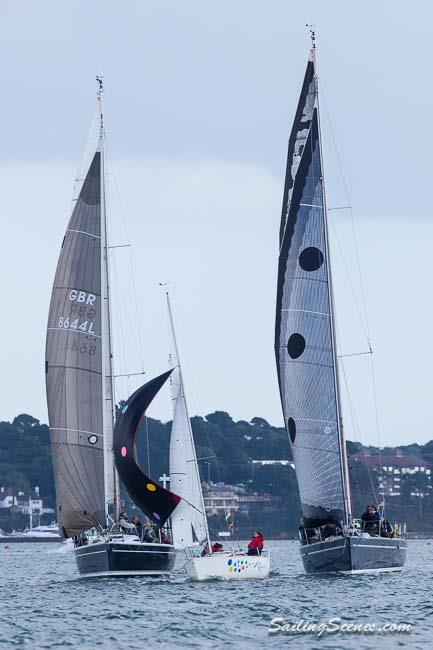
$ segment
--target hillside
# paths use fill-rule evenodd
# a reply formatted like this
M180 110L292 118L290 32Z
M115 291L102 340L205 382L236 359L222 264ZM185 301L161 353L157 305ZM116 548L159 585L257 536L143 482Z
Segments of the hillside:
M300 514L298 490L294 470L288 465L260 465L251 461L270 460L292 460L290 445L284 429L271 426L264 418L256 417L249 422L233 420L227 412L217 411L202 417L192 417L192 424L202 480L238 486L247 494L268 495L275 497L269 506L258 511L238 515L238 527L248 533L253 526L264 528L269 536L295 535ZM45 506L54 507L55 495L48 427L29 415L21 414L11 422L0 422L0 486L15 493L21 491L27 494L35 485L39 487ZM426 477L413 473L406 477L401 494L387 499L389 517L405 519L412 530L433 531L433 499L425 482ZM164 423L147 417L142 423L137 445L137 452L144 470L157 480L164 472L168 472L169 443L171 422ZM358 443L347 442L354 505L358 515L367 501L374 501L379 479L373 464L380 451L374 447L363 447ZM398 448L398 453L408 459L422 459L426 466L433 466L433 440L425 445L413 444ZM7 512L0 511L0 527L8 530ZM392 447L381 451L383 457L389 457L397 452ZM370 471L365 463L359 461L360 453L369 457ZM222 529L224 521L214 521L214 528ZM417 490L420 497L414 497Z

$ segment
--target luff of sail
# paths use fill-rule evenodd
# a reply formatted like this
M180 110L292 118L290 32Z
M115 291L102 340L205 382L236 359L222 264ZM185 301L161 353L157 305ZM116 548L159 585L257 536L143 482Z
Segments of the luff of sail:
M333 332L332 296L327 237L327 229L320 141L317 87L313 49L309 60L289 142L280 232L280 249L278 274L275 341L276 357L280 392L286 428L291 441L305 526L315 526L328 522L341 523L347 521L348 488L345 483L339 411L336 360Z
M183 499L172 516L173 545L177 548L191 547L195 543L202 543L208 538L207 521L192 429L187 406L179 358L169 297L167 293L167 301L169 314L171 337L170 363L173 369L170 379L173 405L173 418L170 443L170 488Z
M95 526L106 526L104 488L103 411L101 305L101 149L100 144L93 157L74 207L62 245L53 287L47 328L45 368L48 410L60 531L63 537L69 537Z

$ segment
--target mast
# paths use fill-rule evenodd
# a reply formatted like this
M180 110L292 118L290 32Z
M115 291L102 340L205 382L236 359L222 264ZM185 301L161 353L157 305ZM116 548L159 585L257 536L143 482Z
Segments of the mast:
M102 104L103 80L101 76L97 76L98 89L97 96L99 112L100 129L101 169L101 204L102 216L101 261L102 265L101 274L103 291L101 315L105 336L103 340L103 370L102 374L103 390L103 420L104 442L104 484L106 515L107 514L111 488L109 481L112 474L112 483L115 521L118 520L120 511L118 474L114 464L113 449L113 432L115 421L115 400L113 362L112 335L109 256L106 199L105 168L105 136L103 110ZM110 410L107 419L107 405Z
M181 398L183 399L187 418L188 428L188 432L190 437L193 454L193 462L199 479L200 479L195 447L192 430L188 407L185 395L181 366L174 324L169 295L168 291L166 291L166 295L169 318L170 325L178 369L181 394ZM212 550L207 519L203 496L203 494L199 480L200 491L200 505L203 513L205 529L209 553L212 554Z
M340 392L340 384L338 362L336 346L335 324L336 320L335 313L335 305L330 257L327 210L326 195L326 184L324 170L320 114L319 93L316 54L316 35L314 30L309 26L312 45L312 54L314 70L315 87L317 103L317 110L319 141L320 156L322 163L322 190L324 213L324 237L326 250L328 285L330 309L330 320L332 351L334 366L334 377L336 398L337 418L339 430L339 440L342 476L343 491L347 521L344 523L349 524L352 516L351 509L350 484L349 479L347 457L343 424Z

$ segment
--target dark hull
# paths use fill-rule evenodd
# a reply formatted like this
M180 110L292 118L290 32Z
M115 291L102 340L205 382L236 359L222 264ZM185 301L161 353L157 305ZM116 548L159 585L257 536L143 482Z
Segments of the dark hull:
M301 556L306 573L344 573L348 574L388 572L401 570L405 563L407 548L407 541L400 539L391 539L376 537L369 538L353 537L343 537L301 546Z
M173 546L166 544L143 543L135 544L118 541L101 541L96 543L78 547L74 551L80 575L84 577L107 577L112 576L116 577L141 576L162 576L169 575L175 563L175 550Z

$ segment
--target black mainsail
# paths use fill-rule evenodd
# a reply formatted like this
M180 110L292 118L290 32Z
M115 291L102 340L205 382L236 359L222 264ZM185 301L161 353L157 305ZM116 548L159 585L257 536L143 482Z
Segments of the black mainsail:
M331 276L321 149L317 79L315 67L315 52L313 44L289 141L279 241L280 245L277 292L275 347L280 392L286 428L291 441L305 526L319 526L328 522L338 524L347 523L350 517L350 498L344 442L340 415Z

